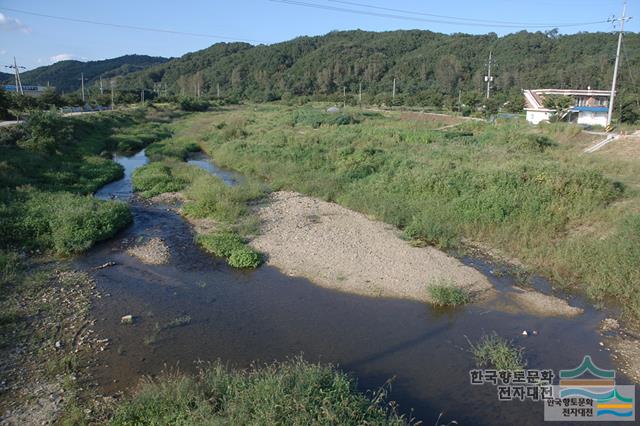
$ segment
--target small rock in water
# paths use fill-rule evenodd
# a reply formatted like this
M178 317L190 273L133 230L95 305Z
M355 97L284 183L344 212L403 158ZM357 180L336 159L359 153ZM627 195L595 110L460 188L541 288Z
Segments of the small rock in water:
M108 267L115 266L116 264L116 262L111 261L106 263L105 263L102 265L96 267L95 269L97 270L104 269Z
M121 317L121 323L124 324L133 324L133 316L130 314L126 315Z
M538 331L535 330L531 333L534 335L538 335Z
M522 333L523 336L528 336L528 332L525 330L523 330Z

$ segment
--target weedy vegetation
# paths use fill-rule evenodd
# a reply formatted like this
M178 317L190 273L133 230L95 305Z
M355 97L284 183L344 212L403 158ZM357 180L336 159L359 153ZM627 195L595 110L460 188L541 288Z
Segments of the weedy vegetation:
M495 333L485 335L475 344L469 342L471 351L479 368L493 368L499 370L506 370L515 371L524 369L526 364L524 357L524 350L513 345L511 341L499 336Z
M441 280L429 285L427 289L430 299L434 305L441 307L454 307L464 305L471 301L471 296L468 290L457 286L452 282L444 280Z
M144 382L136 394L118 407L111 421L111 425L152 424L322 424L370 424L403 425L409 422L384 403L384 392L368 395L361 394L355 388L355 382L347 375L331 367L308 363L297 358L291 361L238 371L231 370L219 362L212 364L193 377L176 373L168 374L156 380L149 379Z
M535 128L518 121L500 122L494 125L476 121L463 122L452 129L436 130L431 122L391 113L370 115L348 107L340 113L352 116L354 120L337 120L338 115L325 113L326 104L313 104L300 107L271 105L252 105L244 110L208 114L190 124L200 147L222 167L233 168L248 177L260 179L274 190L293 190L334 202L399 227L414 244L430 244L446 250L464 251L468 242L480 242L518 259L529 267L566 287L581 289L596 302L615 299L622 306L627 319L640 319L640 294L633 289L640 278L640 200L640 182L633 170L638 161L614 158L605 153L589 156L579 154L592 140L575 126L557 123Z

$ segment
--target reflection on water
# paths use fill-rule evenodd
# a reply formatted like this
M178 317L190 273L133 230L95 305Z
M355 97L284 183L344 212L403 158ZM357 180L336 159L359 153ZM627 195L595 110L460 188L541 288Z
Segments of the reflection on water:
M114 154L113 160L120 164L124 167L124 177L120 180L109 183L98 190L95 194L96 197L102 199L115 199L128 200L132 195L132 184L131 177L134 170L148 163L148 159L145 153L145 149L134 155L128 156Z
M236 185L242 181L242 176L235 172L230 170L224 169L219 167L205 155L201 153L194 156L187 161L190 164L197 166L222 179L224 183L230 186Z

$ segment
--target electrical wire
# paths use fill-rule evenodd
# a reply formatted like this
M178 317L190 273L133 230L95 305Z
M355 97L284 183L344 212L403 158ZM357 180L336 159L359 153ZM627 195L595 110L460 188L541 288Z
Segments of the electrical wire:
M543 27L558 27L577 26L597 24L605 23L608 21L601 21L578 23L563 23L559 24L545 23L534 23L507 21L492 20L469 18L465 18L452 16L442 15L392 8L377 6L364 3L342 0L326 0L329 2L374 9L400 13L413 15L426 16L438 18L450 19L462 21L501 25L501 24L530 27L534 26Z
M435 23L453 25L459 25L463 24L468 26L487 27L518 28L549 28L586 26L590 25L603 24L609 22L605 20L599 21L578 23L556 24L543 25L537 24L532 24L522 25L493 23L465 22L445 20L421 18L413 16L406 16L395 14L345 8L295 0L267 0L271 2L326 10L371 16L404 20L419 22ZM459 20L468 18L452 18ZM400 13L410 13L407 10ZM384 7L378 9L386 10ZM372 6L363 6L366 7L374 7ZM353 1L349 3L355 4Z
M131 25L103 22L85 19L60 16L34 12L11 8L4 7L0 7L0 10L40 17L65 21L88 24L143 31L164 33L169 34L208 38L237 41L241 41L251 43L262 43L266 44L267 42L259 40L249 39L213 34L187 32L165 29L149 27L144 27Z

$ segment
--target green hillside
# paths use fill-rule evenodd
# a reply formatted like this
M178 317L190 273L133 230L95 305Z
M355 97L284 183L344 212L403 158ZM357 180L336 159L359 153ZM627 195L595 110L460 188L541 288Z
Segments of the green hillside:
M457 101L460 90L464 96L477 96L481 94L489 51L493 51L496 94L517 97L521 89L551 86L562 88L610 88L617 36L609 33L581 33L573 35L558 35L556 31L531 33L524 31L500 37L495 34L479 35L458 34L448 35L424 31L367 32L359 31L333 32L323 36L298 38L278 44L253 46L245 43L221 43L126 76L123 84L128 87L151 87L158 82L166 83L170 93L193 95L199 86L204 95L215 96L219 84L222 95L259 100L277 99L285 96L341 94L344 86L351 95L355 95L361 82L365 96L390 96L394 77L397 81L398 101L435 105ZM630 62L622 64L620 87L623 94L638 93L639 76L629 77L634 69L640 69L640 34L630 33L626 35L625 50Z
M45 85L49 84L56 87L58 91L68 92L80 89L80 75L84 72L85 84L94 84L101 77L107 79L117 76L123 76L134 72L143 70L151 66L167 62L168 58L145 56L147 55L127 55L116 58L104 60L83 62L74 60L60 61L48 66L41 67L21 73L22 84Z

